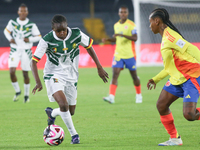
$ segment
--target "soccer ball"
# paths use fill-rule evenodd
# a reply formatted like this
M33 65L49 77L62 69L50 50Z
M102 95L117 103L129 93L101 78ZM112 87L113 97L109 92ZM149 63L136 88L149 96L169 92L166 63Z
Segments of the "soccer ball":
M50 125L46 127L43 134L43 138L46 143L51 146L57 146L63 142L64 138L65 134L64 136L64 131L60 126L56 125Z

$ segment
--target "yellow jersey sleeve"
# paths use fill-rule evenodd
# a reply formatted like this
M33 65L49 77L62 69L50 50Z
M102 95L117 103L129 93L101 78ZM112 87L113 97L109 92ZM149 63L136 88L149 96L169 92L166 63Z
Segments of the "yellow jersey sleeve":
M190 44L187 49L186 52L192 56L194 58L200 63L200 50L195 46L191 44Z
M166 69L164 69L154 77L152 78L156 84L161 80L165 78L167 75L168 77L168 73L164 70Z

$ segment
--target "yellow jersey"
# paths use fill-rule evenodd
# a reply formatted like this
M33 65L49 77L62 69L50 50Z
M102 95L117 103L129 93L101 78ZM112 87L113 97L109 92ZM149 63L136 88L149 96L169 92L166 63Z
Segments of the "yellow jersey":
M161 54L163 59L164 69L157 75L153 78L154 82L156 83L168 75L170 75L169 79L172 85L179 85L191 78L196 78L200 76L199 52L198 48L182 38L182 36L175 31L168 27L164 29L161 45ZM195 54L198 56L192 55L194 56L191 55L194 50L197 50L198 54Z
M124 37L118 36L116 38L116 46L114 56L117 58L128 59L134 57L136 57L135 49L135 45L134 41L132 41ZM137 34L136 31L136 26L134 22L128 19L122 24L121 25L120 20L116 23L114 25L114 30L115 34L121 34L129 36L132 36L132 34Z

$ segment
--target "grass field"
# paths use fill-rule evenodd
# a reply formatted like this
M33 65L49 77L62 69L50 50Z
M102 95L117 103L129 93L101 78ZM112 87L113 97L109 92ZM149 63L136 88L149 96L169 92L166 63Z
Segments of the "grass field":
M108 95L109 87L109 83L106 84L98 77L97 72L95 68L87 69L79 69L80 75L78 85L78 101L75 114L72 118L76 129L80 136L81 144L75 145L70 144L71 137L60 116L56 118L56 124L61 126L65 131L65 138L62 144L56 147L51 147L43 142L43 132L47 124L47 117L44 110L47 106L55 108L58 107L57 103L50 103L47 98L45 85L43 90L35 95L30 94L30 103L23 104L23 96L19 97L22 98L17 102L13 102L14 90L11 85L8 71L0 71L1 76L0 87L1 91L0 106L0 114L1 118L0 125L0 131L1 135L0 142L0 149L6 150L10 150L14 149L19 150L60 150L64 149L69 150L119 150L179 150L195 150L200 148L200 140L199 129L200 125L198 121L190 122L184 119L182 112L182 99L177 100L171 107L172 112L175 120L175 124L179 133L182 137L183 142L183 146L167 147L160 147L156 145L159 143L168 140L169 136L160 121L160 118L156 108L156 102L160 92L167 79L160 82L155 90L149 91L147 90L146 85L147 81L162 69L161 67L142 67L138 69L138 74L141 80L143 99L143 103L139 104L135 104L135 92L131 78L127 69L121 73L119 80L119 85L116 93L115 104L110 104L103 101L102 97ZM23 80L21 71L17 71L18 81L23 92ZM31 91L35 84L35 83L31 73L29 73L31 77ZM110 77L109 82L111 78L111 68L106 68L107 71ZM42 70L40 70L40 77L43 75Z

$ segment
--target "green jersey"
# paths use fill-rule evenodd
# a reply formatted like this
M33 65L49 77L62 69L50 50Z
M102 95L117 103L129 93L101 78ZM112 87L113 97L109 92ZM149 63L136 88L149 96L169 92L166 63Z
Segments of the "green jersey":
M92 46L91 45L93 41L93 40L82 32L78 28L74 28L70 29L68 26L68 32L67 37L63 40L58 38L55 33L56 32L52 31L45 35L40 41L34 54L33 59L37 61L39 61L46 52L47 58L47 59L44 70L44 79L49 79L53 76L68 81L77 82L78 78L78 73L79 53L79 45L81 45L84 47Z

